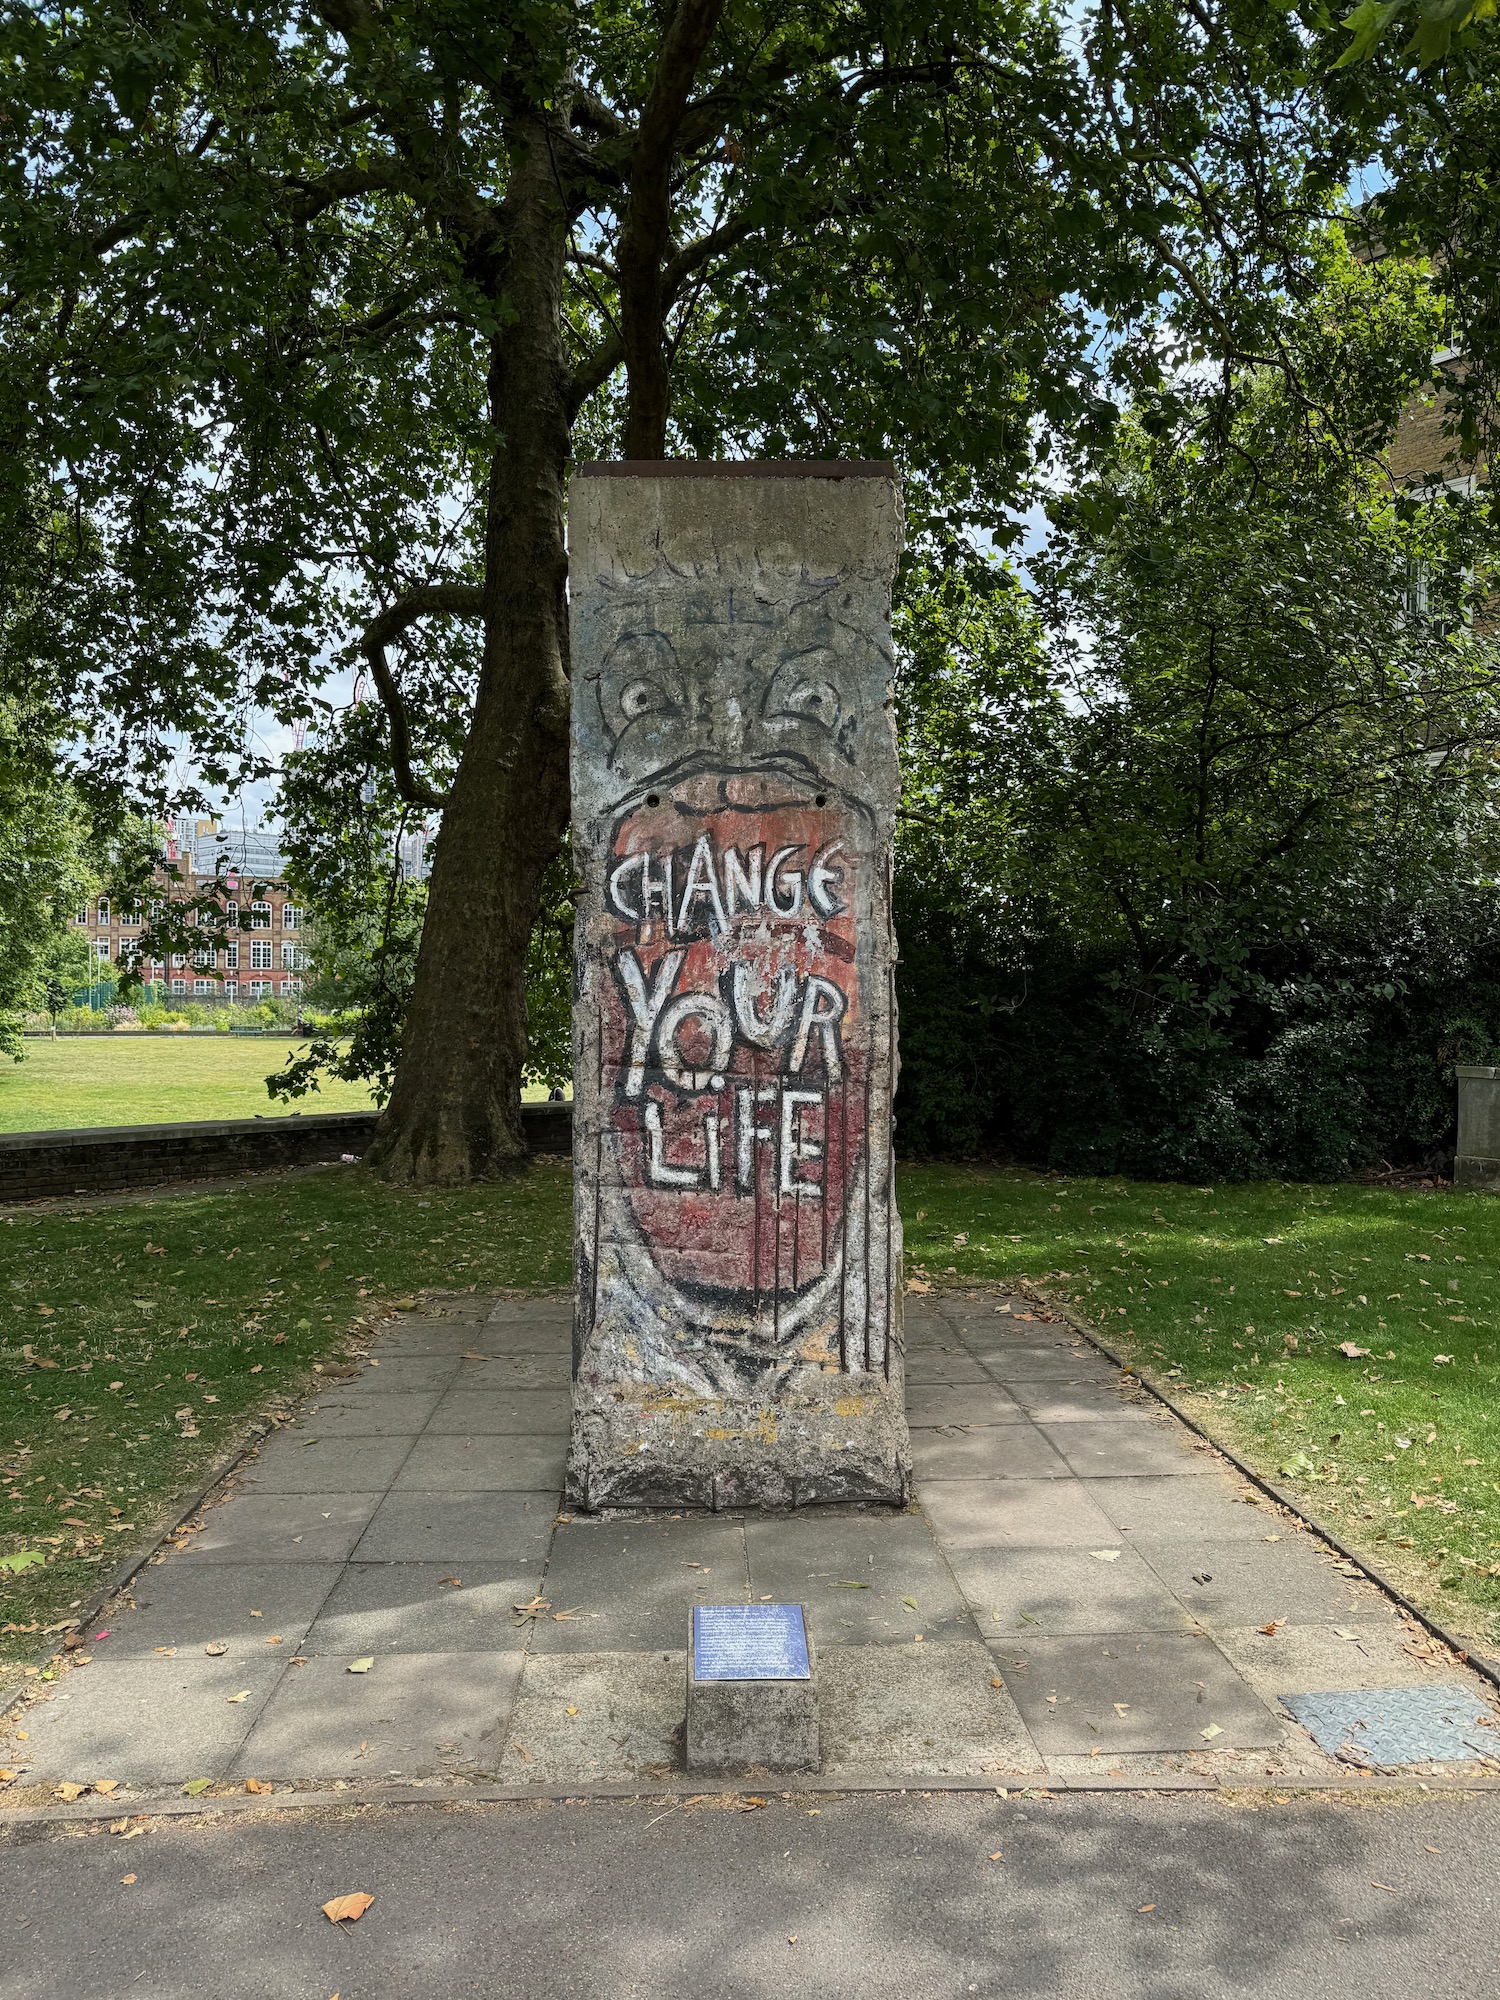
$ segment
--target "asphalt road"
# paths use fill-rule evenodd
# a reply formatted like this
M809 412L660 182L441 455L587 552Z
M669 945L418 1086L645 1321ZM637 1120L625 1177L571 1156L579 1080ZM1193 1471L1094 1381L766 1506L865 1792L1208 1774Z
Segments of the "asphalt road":
M1147 1996L1163 2000L1297 1996L1301 2000L1491 1994L1500 1982L1500 1798L1235 1806L1221 1800L1070 1797L1052 1802L933 1796L780 1799L756 1811L616 1802L464 1808L352 1809L348 1815L169 1825L140 1838L14 1830L0 1839L0 2000L167 2000L316 2000L478 1995L520 2000L789 2000L946 2000L949 1995ZM358 1925L336 1932L318 1905L355 1889L376 1898Z

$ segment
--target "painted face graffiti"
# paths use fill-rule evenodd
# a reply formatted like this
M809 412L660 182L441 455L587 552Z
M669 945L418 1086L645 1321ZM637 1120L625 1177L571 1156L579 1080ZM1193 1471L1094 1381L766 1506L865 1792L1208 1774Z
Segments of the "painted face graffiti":
M837 1252L845 1185L864 1133L866 1059L855 969L853 842L838 807L820 798L690 812L660 803L637 807L617 827L605 876L606 905L613 923L612 977L604 1008L604 1075L631 1205L659 1268L679 1286L724 1294L794 1293L820 1278Z

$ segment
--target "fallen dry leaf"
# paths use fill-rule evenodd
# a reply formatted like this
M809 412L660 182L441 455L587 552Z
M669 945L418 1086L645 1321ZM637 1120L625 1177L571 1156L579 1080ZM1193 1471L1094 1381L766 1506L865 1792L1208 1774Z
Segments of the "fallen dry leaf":
M1371 1350L1357 1345L1350 1340L1339 1344L1338 1351L1348 1359L1365 1358L1370 1356Z
M346 1669L349 1674L364 1674L369 1672L373 1666L374 1660L373 1656L367 1656L350 1662Z
M1286 1621L1282 1619L1274 1619L1256 1629L1267 1636L1275 1636Z
M72 1802L85 1794L90 1788L87 1783L77 1783L64 1781L56 1787L57 1796L68 1802Z
M108 1797L118 1789L120 1781L114 1780L106 1780L102 1781L94 1781L93 1789L100 1795Z
M1155 1910L1157 1906L1154 1903L1138 1906L1137 1913L1142 1914L1149 1913Z
M274 1789L273 1784L253 1778L245 1780L245 1791L250 1794L257 1795L271 1795Z
M357 1921L374 1902L373 1895L363 1892L352 1892L332 1899L321 1906L322 1912L335 1924Z
M227 1653L228 1649L227 1642L222 1640L216 1640L205 1645L205 1654L210 1657L220 1657Z
M137 1880L137 1876L133 1873L128 1873L121 1877L121 1885L133 1885Z

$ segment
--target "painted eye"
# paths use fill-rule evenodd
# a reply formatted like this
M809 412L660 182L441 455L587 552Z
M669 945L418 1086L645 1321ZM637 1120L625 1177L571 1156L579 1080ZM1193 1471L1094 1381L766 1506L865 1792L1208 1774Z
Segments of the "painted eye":
M801 681L789 693L784 702L784 712L804 716L817 721L830 731L836 727L841 713L841 702L837 691L828 681Z
M642 715L669 706L667 696L659 683L649 680L638 680L626 686L620 696L620 707L623 714L632 720Z

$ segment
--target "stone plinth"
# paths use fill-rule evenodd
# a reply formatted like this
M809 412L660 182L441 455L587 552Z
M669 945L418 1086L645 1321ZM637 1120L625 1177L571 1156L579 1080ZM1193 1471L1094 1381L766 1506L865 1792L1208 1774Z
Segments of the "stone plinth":
M577 1306L570 1498L579 1505L789 1506L855 1498L904 1503L910 1482L900 1336L901 1238L892 1178L891 1104L896 1078L890 840L899 787L891 699L890 588L902 537L898 488L889 466L719 466L682 463L580 467L570 487L574 843L581 883L576 940L574 1148Z
M1458 1066L1456 1070L1458 1089L1458 1140L1453 1172L1453 1184L1486 1187L1500 1191L1500 1067L1480 1066Z
M801 1605L700 1607L689 1619L685 1760L690 1771L719 1774L753 1771L817 1771L821 1765L821 1747L813 1649ZM740 1633L717 1634L703 1622L724 1615L747 1622ZM765 1613L762 1630L750 1622Z

